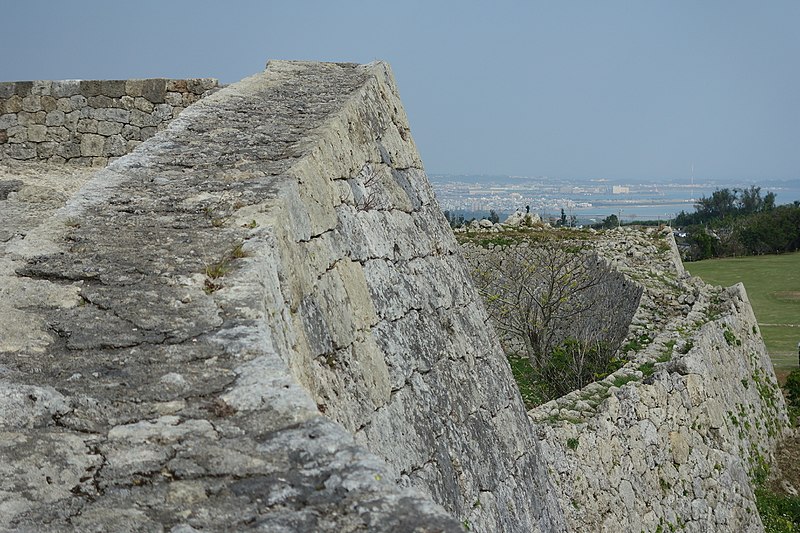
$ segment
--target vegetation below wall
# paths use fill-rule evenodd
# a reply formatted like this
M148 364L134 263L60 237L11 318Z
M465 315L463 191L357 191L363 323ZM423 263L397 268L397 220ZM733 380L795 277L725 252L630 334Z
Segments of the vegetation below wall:
M506 353L522 396L528 409L564 395L605 377L620 368L626 361L620 350L641 297L641 288L616 270L593 250L589 243L596 235L591 231L567 231L524 227L504 232L483 239L474 233L461 234L460 239L465 245L478 243L465 254L474 281L483 298Z
M789 533L800 532L800 496L795 492L800 485L800 464L796 461L800 451L800 434L796 430L794 435L782 443L776 454L777 468L773 468L775 476L758 480L759 484L756 490L757 506L767 533ZM784 389L788 410L794 426L797 428L800 414L800 369L794 369L787 377Z
M762 197L759 186L746 189L718 189L709 198L701 197L694 213L681 212L675 219L675 226L685 228L685 235L679 243L684 260L692 261L718 257L769 254L791 252L800 249L800 202L796 201L792 204L775 206L775 194L770 192Z

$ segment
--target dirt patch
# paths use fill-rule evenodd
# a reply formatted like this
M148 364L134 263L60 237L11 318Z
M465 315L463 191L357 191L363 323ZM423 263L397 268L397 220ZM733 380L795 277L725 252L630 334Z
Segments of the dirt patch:
M781 291L773 293L776 298L780 300L793 301L800 301L800 291Z
M773 493L789 496L798 496L800 493L800 461L797 460L800 455L800 428L795 428L792 434L781 442L776 451L776 460L772 470L772 474L767 482L767 486Z

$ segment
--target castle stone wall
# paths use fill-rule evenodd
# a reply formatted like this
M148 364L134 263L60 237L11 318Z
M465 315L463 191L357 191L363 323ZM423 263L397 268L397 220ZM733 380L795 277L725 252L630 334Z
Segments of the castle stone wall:
M762 477L773 460L775 446L788 427L786 408L745 290L741 284L727 289L706 285L698 278L690 277L676 259L676 248L672 234L630 229L614 231L590 243L620 270L645 288L628 337L630 363L607 378L529 412L538 427L538 437L570 528L575 531L763 531L753 493L754 483Z
M2 244L3 301L0 323L25 325L0 338L0 529L154 531L461 531L564 531L564 522L521 399L422 168L390 70L382 62L369 65L271 62L266 71L203 98L132 152L104 168L49 218L36 218ZM35 192L30 185L9 180L6 201L18 207Z
M110 160L126 154L165 126L185 108L219 87L217 80L208 78L198 79L68 80L56 81L25 81L0 83L0 159L33 160L84 165L105 166Z

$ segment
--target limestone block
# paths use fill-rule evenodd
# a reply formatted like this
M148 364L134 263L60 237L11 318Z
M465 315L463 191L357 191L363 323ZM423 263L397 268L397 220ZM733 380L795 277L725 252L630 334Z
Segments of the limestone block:
M52 81L46 80L38 80L33 82L33 85L31 89L31 94L35 95L44 96L50 96L51 94Z
M89 106L96 109L107 108L116 108L121 106L121 103L119 99L114 99L104 95L99 95L97 96L92 96L87 98L87 102Z
M218 80L214 78L202 78L199 80L200 86L204 92L215 88L219 86Z
M57 100L51 96L43 96L41 100L41 104L44 111L49 112L55 110L57 106Z
M203 87L203 83L201 79L190 79L186 81L187 91L196 95L200 95L207 89Z
M81 139L80 148L80 155L83 156L99 157L104 155L104 150L105 138L99 135L89 134L84 134Z
M125 154L127 147L127 143L125 139L121 135L115 134L109 137L105 140L104 149L104 154L112 156L120 156Z
M0 130L0 144L4 144L8 142L8 135L6 131L7 130Z
M43 125L31 125L28 129L28 140L32 142L41 142L46 141L47 127Z
M163 103L166 91L166 79L148 79L143 81L142 96L154 104Z
M90 113L90 117L97 120L102 120L123 123L128 123L130 120L131 111L118 108L104 108L102 109L92 109Z
M114 98L119 98L125 94L126 84L126 80L81 80L79 84L80 86L80 94L87 97L102 95Z
M60 126L64 125L65 121L65 112L58 110L54 110L47 113L45 120L45 124L48 126Z
M126 94L125 96L121 97L119 101L119 105L125 109L130 110L135 108L135 98Z
M15 94L23 98L31 94L33 86L33 81L22 81L20 82L15 82L14 86Z
M154 106L153 117L159 122L169 121L172 117L172 107L168 104L159 104Z
M166 91L173 92L177 92L181 93L187 91L187 80L179 79L181 80L175 79L171 79L166 81Z
M18 119L17 115L12 113L7 113L9 114L0 115L0 129L7 129L12 127L18 125Z
M98 121L97 124L97 133L101 135L107 136L119 134L122 130L124 124L118 122Z
M24 160L33 159L36 157L36 150L33 144L29 145L25 142L20 144L6 144L6 152L8 156L14 159Z
M9 98L15 94L15 89L14 82L0 82L0 98L4 99Z
M33 112L29 112L23 111L17 114L18 120L20 125L27 126L38 124L45 124L46 113L43 111Z
M127 140L140 140L140 128L129 124L125 124L122 128L121 133L123 137Z
M157 133L157 131L156 127L142 127L140 130L140 136L142 141L143 141L151 137Z
M54 97L59 99L73 96L79 94L80 90L80 80L62 80L52 82L50 94Z
M78 120L76 129L80 133L97 133L98 129L98 121L93 119L86 118L82 118Z
M73 131L77 131L77 124L80 119L81 112L76 110L65 114L65 125L69 130Z
M669 434L669 440L673 461L677 464L683 464L687 462L691 449L685 435L680 431L671 431Z
M81 146L79 142L75 141L70 141L59 144L56 150L56 155L62 157L67 160L79 157L81 156Z
M7 113L17 113L22 111L22 98L15 94L6 99L4 105L4 111Z
M70 132L66 127L62 126L56 127L48 127L46 139L47 141L64 142L70 139Z
M22 143L28 141L28 128L24 126L18 125L17 126L13 126L7 129L7 133L9 137L9 143Z
M129 122L131 125L136 126L141 128L146 127L153 127L157 125L157 122L152 115L137 109L130 111Z
M40 159L48 159L55 155L55 152L58 145L56 142L50 141L46 141L38 144L36 148L37 152L37 157Z
M42 111L41 96L37 95L31 95L23 97L22 102L22 109L27 112L34 113L40 111Z
M134 99L134 107L139 110L147 114L152 113L154 108L154 104L148 100L142 97L138 97Z
M178 92L167 92L165 96L165 103L173 106L177 106L182 105L182 94Z
M88 105L88 101L87 98L80 94L69 97L73 111L74 110L78 110L82 109Z
M127 96L136 97L141 97L143 89L144 84L144 80L140 79L131 79L126 81L126 86L125 91Z

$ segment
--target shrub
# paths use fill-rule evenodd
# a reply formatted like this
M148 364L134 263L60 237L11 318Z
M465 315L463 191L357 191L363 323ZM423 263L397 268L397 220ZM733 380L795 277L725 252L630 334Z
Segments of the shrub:
M788 374L784 388L786 392L786 398L791 407L800 407L800 369L796 369Z

